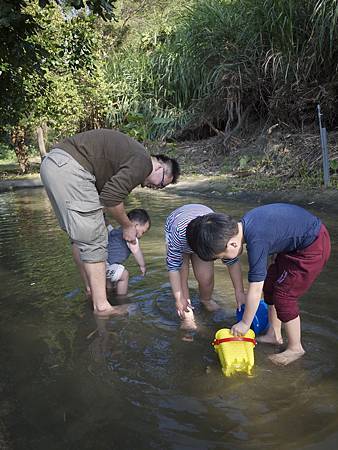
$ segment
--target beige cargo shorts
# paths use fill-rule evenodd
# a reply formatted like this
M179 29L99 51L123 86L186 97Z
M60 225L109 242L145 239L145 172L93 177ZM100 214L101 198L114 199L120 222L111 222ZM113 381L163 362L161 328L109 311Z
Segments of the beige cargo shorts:
M79 247L81 260L85 262L95 262L106 261L107 257L107 242L108 236L103 214L103 206L100 204L99 195L95 185L96 177L82 167L73 157L63 150L56 148L46 155L41 165L40 172L41 178L61 228L68 233L71 241Z

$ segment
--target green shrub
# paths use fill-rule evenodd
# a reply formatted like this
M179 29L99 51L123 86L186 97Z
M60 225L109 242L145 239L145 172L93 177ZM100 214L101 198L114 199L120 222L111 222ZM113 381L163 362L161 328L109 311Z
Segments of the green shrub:
M336 0L196 0L185 4L184 8L175 10L168 22L160 21L156 27L141 31L138 39L127 40L111 57L108 74L112 87L112 95L114 107L110 109L110 124L118 126L128 126L149 137L162 136L166 137L185 127L197 128L211 123L227 132L240 121L244 111L250 108L252 118L278 122L283 121L297 126L314 122L316 104L320 102L329 124L334 123L337 100L335 93L334 75L337 71L338 51L337 23L338 11ZM129 118L139 114L143 120L130 122Z
M2 143L0 141L0 162L5 162L14 161L16 160L16 156L14 151L12 147L8 144Z

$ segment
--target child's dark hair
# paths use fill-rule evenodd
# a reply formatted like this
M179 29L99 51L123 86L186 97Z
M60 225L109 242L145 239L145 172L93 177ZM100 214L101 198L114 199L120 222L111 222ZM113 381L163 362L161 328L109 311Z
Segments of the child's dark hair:
M171 158L163 154L157 154L155 155L150 155L155 158L156 158L170 168L171 175L173 176L172 184L176 184L180 175L180 168L178 162L173 158Z
M224 251L229 240L238 233L238 222L231 217L225 214L217 213L211 213L206 215L197 217L190 222L186 230L186 234L188 243L191 248L202 260L209 261L217 259L217 255Z
M134 221L139 223L140 225L144 225L149 222L149 229L151 226L151 221L150 217L148 213L145 209L137 208L130 210L127 214L128 217L130 221Z

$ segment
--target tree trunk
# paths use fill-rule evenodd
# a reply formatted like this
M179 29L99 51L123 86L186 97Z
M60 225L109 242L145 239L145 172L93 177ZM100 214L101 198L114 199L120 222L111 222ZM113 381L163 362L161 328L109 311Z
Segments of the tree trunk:
M21 173L23 174L27 173L30 167L27 150L27 146L25 144L25 132L24 128L19 127L15 127L11 133L11 141L14 148L17 159L20 169Z
M37 127L37 135L38 145L41 159L41 161L46 154L46 151L44 139L43 129L40 125L39 127Z

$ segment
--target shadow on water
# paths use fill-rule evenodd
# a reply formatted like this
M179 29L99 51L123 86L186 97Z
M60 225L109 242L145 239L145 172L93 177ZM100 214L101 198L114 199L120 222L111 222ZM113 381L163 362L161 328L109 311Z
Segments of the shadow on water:
M58 229L53 213L44 193L41 189L0 195L0 271L1 293L0 303L1 365L0 392L0 449L121 449L202 450L237 449L334 449L338 440L338 368L337 278L336 274L338 229L336 215L319 213L331 232L333 248L331 260L325 270L301 303L304 344L308 352L303 359L286 368L277 368L268 362L267 355L277 350L261 345L255 349L256 366L252 377L237 376L227 379L222 376L217 358L210 344L217 329L231 325L235 319L235 301L230 279L221 264L216 263L215 299L222 307L222 311L210 315L200 308L197 297L196 284L190 279L199 328L191 342L183 342L166 273L164 257L163 225L168 212L185 203L206 203L218 211L226 211L238 218L248 209L257 205L192 198L184 198L162 193L138 192L130 198L128 208L142 206L150 211L153 223L151 231L142 238L142 246L147 260L148 274L142 279L131 257L127 264L132 276L126 316L106 320L95 318L81 288L81 282L72 262L66 236Z

